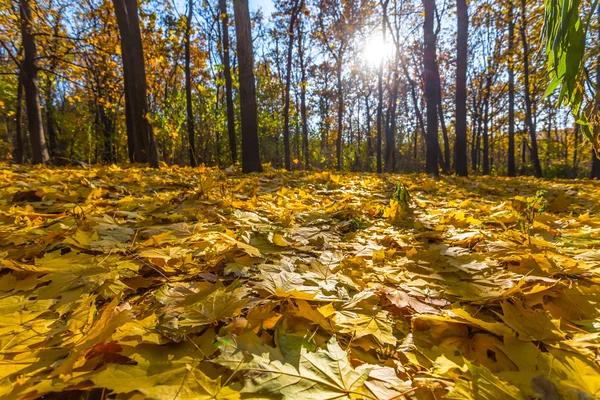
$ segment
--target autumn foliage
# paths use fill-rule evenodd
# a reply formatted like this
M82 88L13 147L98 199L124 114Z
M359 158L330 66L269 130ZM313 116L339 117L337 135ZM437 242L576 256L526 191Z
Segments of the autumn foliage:
M431 178L424 175L390 175L313 173L266 170L264 174L242 176L236 169L107 167L50 169L39 167L1 167L0 193L0 398L66 398L236 399L245 398L328 399L472 398L479 399L590 399L600 397L598 288L600 207L597 201L600 185L591 181L548 181L514 178Z

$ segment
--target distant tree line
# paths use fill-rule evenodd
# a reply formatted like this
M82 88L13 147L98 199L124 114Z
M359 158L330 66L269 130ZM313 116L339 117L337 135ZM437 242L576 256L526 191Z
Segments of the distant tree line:
M499 1L485 0L442 2L431 0L274 0L275 13L251 12L247 0L187 0L175 3L170 0L0 0L0 157L18 163L57 163L61 160L81 160L92 163L131 163L228 166L239 161L244 172L261 171L264 163L287 169L333 168L347 171L454 173L575 177L584 176L600 177L600 162L583 137L591 138L584 120L575 121L567 107L556 107L564 92L546 90L553 76L545 67L559 57L544 43L544 17L549 8L540 0ZM600 42L600 17L594 12L586 20L590 34L580 53L580 71L599 71L578 86L583 95L598 100L594 87L600 83L600 59L592 49Z

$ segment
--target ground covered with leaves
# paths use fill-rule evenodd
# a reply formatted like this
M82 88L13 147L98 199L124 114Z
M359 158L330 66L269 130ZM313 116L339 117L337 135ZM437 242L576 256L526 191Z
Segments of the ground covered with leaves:
M268 172L245 177L233 170L174 168L151 169L113 167L58 169L3 166L0 174L0 398L238 399L243 398L323 399L468 399L591 399L600 397L600 274L600 184L590 181L546 181L530 179L431 177L423 175L390 175Z

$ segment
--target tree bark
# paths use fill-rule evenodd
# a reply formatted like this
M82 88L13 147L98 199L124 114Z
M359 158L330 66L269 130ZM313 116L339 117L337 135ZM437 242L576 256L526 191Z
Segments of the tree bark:
M187 121L188 143L189 162L192 167L197 167L197 159L195 145L195 135L194 120L192 102L191 61L190 49L191 29L193 10L193 6L194 0L188 0L188 14L186 19L185 42L185 46L184 50L185 54L185 82L186 104L186 117Z
M389 113L389 120L386 126L386 136L385 159L385 172L391 173L395 171L396 165L396 145L395 141L396 123L396 113L399 83L400 83L397 72L394 72L393 78L394 84L391 95Z
M382 146L383 124L383 75L384 57L381 57L380 63L378 69L378 102L376 122L377 126L376 139L376 169L377 173L382 173ZM386 41L387 11L388 0L383 0L381 1L383 16L382 38L384 42Z
M342 170L342 144L343 124L344 102L344 97L342 80L343 54L341 50L338 56L337 75L338 99L338 114L337 129L336 146L336 150L337 170L340 171Z
M514 38L514 30L515 26L513 16L513 7L512 2L509 2L508 19L508 42L507 46L508 80L508 161L508 169L507 174L510 178L516 176L515 153L515 104L514 81L514 62L513 58Z
M298 49L300 66L301 78L300 88L301 90L300 96L301 102L301 112L302 134L302 150L304 161L304 167L307 171L310 167L309 143L308 130L306 96L306 88L307 84L306 73L306 69L304 59L304 45L303 40L304 34L302 25L298 25Z
M600 159L598 158L598 154L592 144L591 157L592 160L591 165L591 175L590 175L592 179L600 179ZM598 90L600 83L600 53L596 58L596 80L595 105L597 111L600 106L600 90ZM599 124L594 124L595 136L597 136L600 130ZM600 27L597 33L599 40L600 38ZM600 8L598 11L598 15L600 18Z
M48 136L48 147L49 153L51 157L56 157L58 149L56 128L55 121L54 113L53 96L53 86L52 81L50 77L48 77L47 80L45 101L46 121L47 130Z
M130 148L130 156L134 162L149 163L151 167L158 168L158 153L152 128L147 118L148 110L146 75L138 12L137 0L112 0L114 7L121 40L121 44L125 86L126 111L128 135L128 144L133 147L133 152Z
M370 172L372 169L372 158L373 148L371 126L371 104L369 100L371 93L371 88L369 91L365 93L364 98L365 102L366 116L366 140L367 144L366 165L366 170Z
M424 26L423 75L425 90L425 95L427 112L426 157L426 172L435 176L439 175L438 164L438 129L436 92L437 94L435 67L436 69L436 39L434 31L434 22L435 0L423 0L424 10Z
M20 0L20 8L22 43L24 55L22 63L21 74L21 78L25 95L25 99L27 110L28 129L32 150L32 160L33 164L46 163L49 159L49 154L46 144L42 122L41 106L37 81L38 69L36 65L37 52L35 39L31 31L32 18L32 14L29 0Z
M284 128L283 132L284 146L284 165L288 172L291 168L290 142L289 125L290 97L291 75L293 50L295 31L295 25L300 9L299 0L294 0L294 1L291 11L290 21L288 29L288 43L286 65L285 87L284 104Z
M229 19L226 0L219 0L219 9L221 14L222 36L223 62L226 94L226 102L227 124L229 145L232 161L235 164L238 158L237 151L234 110L233 93L233 86L231 70L230 51L229 28Z
M236 30L239 77L242 133L242 171L246 173L262 171L262 167L259 153L258 122L256 92L254 70L254 60L250 17L248 0L234 0L234 10Z
M439 119L442 133L443 137L444 149L444 162L442 168L443 173L447 173L450 169L450 151L449 138L445 121L442 99L441 81L441 77L439 71L439 65L436 61L436 69L437 91L437 106Z
M466 90L468 52L468 8L466 0L457 0L457 58L456 81L456 136L455 149L456 171L459 176L468 176L467 159L467 141Z
M18 80L16 101L15 120L16 146L15 144L14 156L15 162L22 165L25 161L25 147L22 130L22 108L23 86L21 76L21 71L19 71Z
M521 24L520 28L523 50L523 63L524 85L525 109L525 122L530 138L531 144L530 146L531 160L533 164L535 176L540 178L542 175L542 171L538 153L537 139L536 134L536 128L533 121L532 112L532 103L529 78L529 49L527 39L527 25L526 4L526 0L521 0Z
M483 130L482 134L483 142L483 150L482 171L483 175L490 175L489 148L489 139L488 135L489 129L489 112L491 92L492 80L492 74L488 65L488 70L486 76L486 80L483 104Z

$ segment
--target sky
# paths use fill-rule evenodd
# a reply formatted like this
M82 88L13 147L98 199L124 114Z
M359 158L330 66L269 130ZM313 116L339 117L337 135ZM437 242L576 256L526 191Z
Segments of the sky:
M254 11L258 9L258 8L262 8L263 12L263 13L267 18L274 10L274 8L272 0L249 0L249 6L252 12L253 11Z

